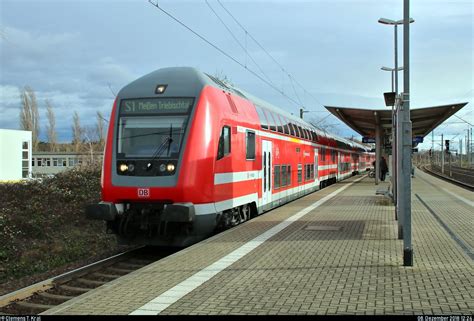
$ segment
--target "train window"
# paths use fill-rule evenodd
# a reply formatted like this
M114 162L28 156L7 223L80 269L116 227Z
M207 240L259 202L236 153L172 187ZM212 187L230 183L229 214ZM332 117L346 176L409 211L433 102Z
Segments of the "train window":
M283 123L283 127L285 135L286 134L290 134L289 128L288 119L284 117L282 117Z
M256 105L256 110L259 117L262 129L268 129L269 127L267 119L263 110L260 106Z
M299 137L299 134L298 129L296 125L292 123L293 129L294 127L295 137Z
M321 148L321 154L320 152L321 156L321 161L326 161L326 148L321 147L323 148Z
M222 129L218 144L218 153L217 158L218 160L231 153L231 140L230 127L225 125Z
M277 123L277 131L281 133L283 133L283 128L281 120L278 114L274 113L273 115Z
M266 116L269 123L270 130L275 131L276 131L276 121L275 121L271 112L267 110L264 110L264 112Z
M304 137L305 139L309 139L308 132L309 131L305 128L303 128L304 133Z
M280 187L280 165L275 165L274 168L274 189L276 189Z
M313 164L306 164L305 167L305 180L312 180L314 177L314 168Z
M290 122L289 121L288 126L290 131L290 135L295 136L295 131L292 123Z
M291 165L288 165L287 170L287 185L291 185Z
M336 158L337 152L335 150L331 150L331 160L332 162L336 162Z
M304 135L303 129L302 127L298 125L297 127L300 134L299 138L300 137L301 138L305 138Z
M301 183L302 181L302 165L300 164L298 164L298 183Z
M287 167L286 165L282 165L281 168L281 185L282 187L287 185Z
M246 134L246 159L249 160L255 160L255 149L256 145L255 140L255 132L251 131L247 131Z

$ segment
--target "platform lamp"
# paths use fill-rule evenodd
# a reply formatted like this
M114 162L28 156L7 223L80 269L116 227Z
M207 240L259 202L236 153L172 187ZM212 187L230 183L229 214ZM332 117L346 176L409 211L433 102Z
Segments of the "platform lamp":
M398 204L399 192L398 188L399 174L401 166L401 162L398 158L399 154L399 132L401 132L399 121L396 122L396 126L394 129L395 116L399 114L395 111L395 115L393 105L392 108L392 167L393 189L392 187L393 195L393 199L396 206L395 215L395 219L398 220L399 207ZM404 20L393 20L385 18L381 18L377 21L382 24L394 26L394 52L395 68L382 67L382 70L392 71L392 92L394 92L396 97L398 97L398 71L403 69L398 68L398 55L397 32L397 26L403 24ZM398 238L402 240L403 236L402 224L399 221L398 228ZM409 22L412 23L416 20L410 17Z

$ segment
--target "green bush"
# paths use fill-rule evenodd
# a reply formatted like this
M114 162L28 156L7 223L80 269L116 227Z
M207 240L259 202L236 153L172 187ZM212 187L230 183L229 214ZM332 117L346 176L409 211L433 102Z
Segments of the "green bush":
M3 268L0 274L0 283L34 273L43 272L62 265L99 254L117 248L115 238L105 234L104 222L86 220L83 209L85 205L100 202L100 167L88 168L83 167L60 173L52 178L45 179L41 181L28 181L0 184L0 264Z

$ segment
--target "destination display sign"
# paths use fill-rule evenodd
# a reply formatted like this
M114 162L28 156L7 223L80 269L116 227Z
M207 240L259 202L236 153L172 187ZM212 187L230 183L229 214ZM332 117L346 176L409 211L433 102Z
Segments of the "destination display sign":
M375 138L373 137L363 137L362 142L365 143L375 143Z
M154 114L177 113L187 113L190 109L193 104L194 100L193 98L150 98L146 99L130 99L122 100L120 107L120 113L129 115L132 114Z

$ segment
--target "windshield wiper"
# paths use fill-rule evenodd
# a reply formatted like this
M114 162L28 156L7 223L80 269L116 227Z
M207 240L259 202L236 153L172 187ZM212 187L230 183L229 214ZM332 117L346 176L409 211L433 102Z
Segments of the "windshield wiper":
M169 154L171 144L173 140L172 137L172 124L170 124L170 129L169 136L158 146L157 147L155 151L152 155L152 159L147 163L146 170L148 171L152 169L153 161L159 159L162 153L165 149L166 144L168 144L167 150L168 149L167 153Z

